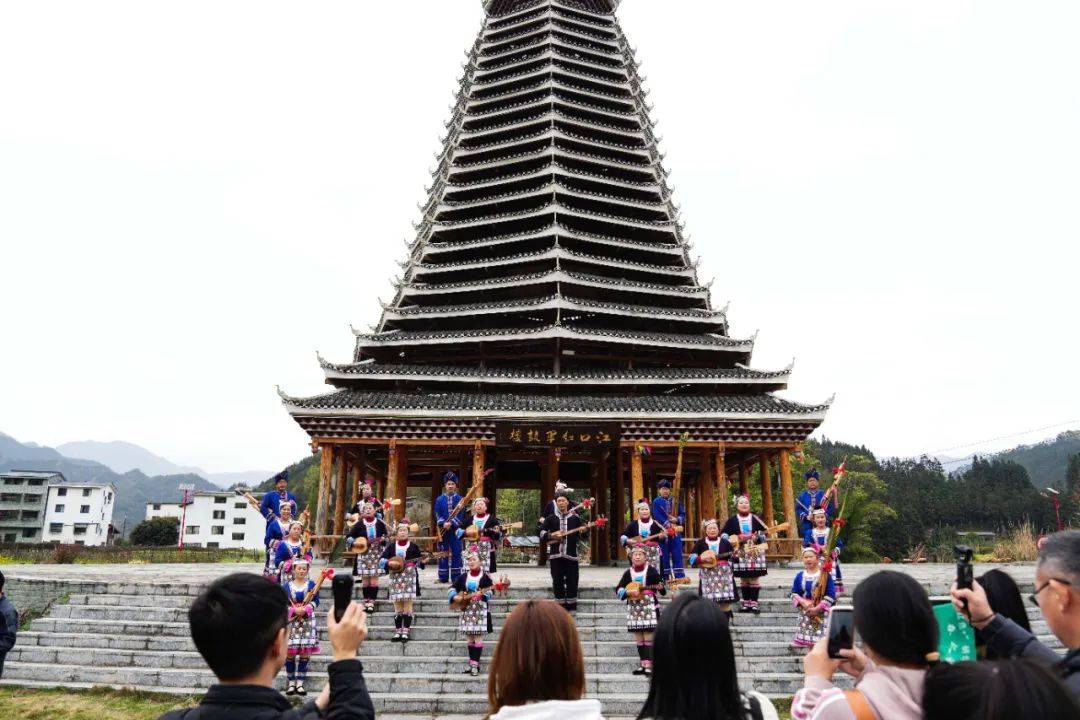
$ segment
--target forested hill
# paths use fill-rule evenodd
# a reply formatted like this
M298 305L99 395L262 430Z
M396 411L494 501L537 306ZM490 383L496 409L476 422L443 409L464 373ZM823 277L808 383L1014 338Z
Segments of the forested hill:
M1042 488L1060 485L1065 482L1069 459L1074 456L1080 456L1080 431L1070 431L1059 434L1056 438L1034 445L1022 445L1005 452L997 454L994 458L1015 462L1024 467L1035 487Z

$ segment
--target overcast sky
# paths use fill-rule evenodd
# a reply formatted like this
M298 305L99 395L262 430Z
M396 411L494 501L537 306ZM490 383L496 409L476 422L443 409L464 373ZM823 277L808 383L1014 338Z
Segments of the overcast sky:
M349 327L374 323L415 222L464 56L483 20L480 0L386 2L14 1L0 6L0 431L45 444L84 439L122 439L211 471L276 468L306 453L306 437L281 408L274 384L295 395L325 391L315 353L344 362L353 348ZM677 199L718 305L730 300L733 334L759 334L753 364L772 369L797 359L789 397L811 403L838 396L822 431L830 437L867 444L881 455L947 451L956 456L1032 441L1080 424L1077 269L1080 265L1080 3L941 0L813 3L625 0L619 14L647 78Z

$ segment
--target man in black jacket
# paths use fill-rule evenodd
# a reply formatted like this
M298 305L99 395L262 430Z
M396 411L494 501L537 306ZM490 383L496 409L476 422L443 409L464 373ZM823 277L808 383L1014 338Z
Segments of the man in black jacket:
M565 492L560 492L555 499L555 512L543 519L541 524L540 541L547 546L554 597L567 611L573 612L577 611L579 569L579 561L577 547L579 534L566 534L572 530L576 530L582 526L582 519L569 509L569 499Z
M0 677L2 677L4 662L7 654L15 645L19 621L17 611L4 593L4 586L5 580L4 575L0 572Z
M197 708L167 712L160 720L315 720L321 718L336 720L372 720L376 715L363 676L363 667L355 655L367 634L366 616L359 604L350 603L339 624L330 610L327 620L334 661L329 667L329 681L317 698L297 710L272 686L287 657L288 599L283 589L259 575L236 573L217 580L193 602L188 614L192 637L197 648L220 682L210 688Z

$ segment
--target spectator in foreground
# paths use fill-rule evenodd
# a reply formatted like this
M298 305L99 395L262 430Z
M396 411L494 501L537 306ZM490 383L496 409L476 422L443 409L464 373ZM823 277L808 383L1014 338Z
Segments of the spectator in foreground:
M1048 718L1063 720L1080 720L1080 706L1063 681L1047 667L1030 661L1015 659L1014 660L942 664L930 670L927 675L923 703L925 720L1042 720Z
M1065 681L1075 696L1080 697L1080 531L1070 530L1051 535L1040 550L1036 566L1034 600L1052 632L1070 651L1063 657L1037 640L1033 634L994 610L983 587L977 581L971 589L952 589L953 602L967 617L986 642L987 652L1000 657L1021 657L1052 666Z
M740 692L732 640L726 616L718 604L694 594L684 594L675 599L661 616L654 638L654 657L648 697L639 715L639 720L777 720L778 714L769 700L757 692Z
M1027 632L1031 632L1030 622L1019 587L1009 574L999 569L993 569L976 578L987 594L989 605L999 614L1013 621ZM976 631L977 644L980 650L980 657L991 660L999 658L997 653L986 648L986 640L981 632Z
M14 647L19 623L18 614L14 607L4 592L5 577L0 571L0 677L2 677L4 663L7 653Z
M793 701L791 715L795 720L853 720L871 717L881 720L921 720L923 687L927 669L938 660L938 626L927 594L920 584L909 576L895 571L881 571L871 575L857 585L853 596L855 629L862 642L862 649L842 650L843 660L828 658L827 637L821 639L804 659L805 687L797 692ZM844 691L833 686L832 679L838 668L856 679L855 691Z
M490 665L487 689L491 720L602 720L601 705L598 700L584 699L585 681L583 653L575 624L569 613L553 601L530 599L516 606L505 621Z
M329 667L329 681L316 699L295 711L287 699L274 689L274 681L288 656L288 598L281 587L256 574L236 573L216 580L193 603L188 613L193 641L219 682L211 687L196 708L168 712L159 720L316 720L323 717L335 720L369 720L376 716L365 684L361 662L355 656L367 633L366 617L359 605L351 602L339 623L335 622L332 611L327 620L334 660Z

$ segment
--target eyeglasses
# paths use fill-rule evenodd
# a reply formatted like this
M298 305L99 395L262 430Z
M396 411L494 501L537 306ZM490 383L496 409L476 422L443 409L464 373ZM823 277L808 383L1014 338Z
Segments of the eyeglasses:
M1044 590L1053 582L1057 582L1070 587L1073 586L1071 582L1067 580L1059 578L1050 578L1041 586L1036 588L1034 592L1028 596L1029 600L1035 605L1038 605L1038 595Z

